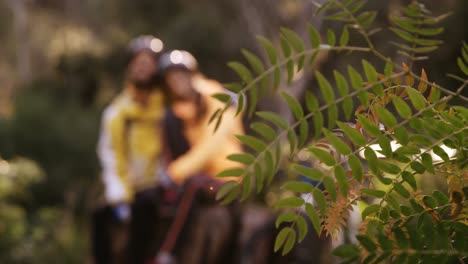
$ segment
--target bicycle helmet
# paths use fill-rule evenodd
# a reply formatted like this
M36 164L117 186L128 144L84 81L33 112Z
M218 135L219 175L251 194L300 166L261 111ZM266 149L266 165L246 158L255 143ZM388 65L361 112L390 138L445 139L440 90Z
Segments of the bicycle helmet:
M162 54L159 61L159 70L163 76L168 70L177 68L178 69L183 69L192 72L198 71L198 63L192 54L186 51L182 50L175 50Z
M156 54L160 53L163 50L164 46L163 42L158 38L155 37L151 35L144 35L137 37L130 41L128 48L129 53L134 56L135 55L142 51L148 51L152 52Z

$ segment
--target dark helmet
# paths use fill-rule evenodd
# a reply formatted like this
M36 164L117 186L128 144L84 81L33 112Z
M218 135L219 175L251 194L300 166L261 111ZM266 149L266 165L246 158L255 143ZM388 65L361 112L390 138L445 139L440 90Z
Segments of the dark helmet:
M142 51L148 51L152 52L156 54L160 53L163 49L164 45L162 41L160 39L150 35L142 35L130 41L128 48L129 53L134 56L135 55Z
M159 69L162 76L170 69L183 69L192 72L198 71L198 63L192 54L186 51L182 50L175 50L162 54L159 60Z

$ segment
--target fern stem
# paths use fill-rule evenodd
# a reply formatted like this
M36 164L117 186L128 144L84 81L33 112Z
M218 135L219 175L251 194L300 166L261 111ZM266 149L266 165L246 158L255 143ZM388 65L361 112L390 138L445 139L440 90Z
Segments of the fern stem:
M461 99L466 102L468 102L468 97L463 96L462 92L466 87L468 84L468 79L465 79L463 84L459 87L457 89L455 92L452 91L437 84L429 82L429 81L422 78L417 74L416 75L413 71L409 72L410 75L419 81L431 86L432 86L440 90L449 95L460 98Z
M357 30L363 37L367 43L372 52L373 51L375 50L374 45L370 39L369 35L367 33L359 21L349 9L339 1L333 0L332 2L339 6L342 10L348 14L352 22L358 26L357 29Z

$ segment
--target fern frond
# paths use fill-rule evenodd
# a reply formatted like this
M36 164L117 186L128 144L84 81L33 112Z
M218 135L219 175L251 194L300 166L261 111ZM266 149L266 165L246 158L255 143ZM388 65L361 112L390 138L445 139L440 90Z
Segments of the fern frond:
M440 34L445 30L441 27L436 27L435 24L447 16L447 14L437 18L432 16L422 3L417 2L409 5L408 7L403 9L405 16L391 16L391 20L396 26L389 29L405 42L390 42L399 49L399 53L406 57L411 61L426 59L427 57L423 55L429 53L437 49L442 42L434 37Z
M336 239L339 232L346 226L346 222L350 215L350 211L354 211L354 207L357 203L358 193L358 188L352 188L346 196L342 193L339 193L336 199L334 199L327 193L327 198L330 202L329 201L327 212L323 220L322 230L326 235L330 236L335 239Z

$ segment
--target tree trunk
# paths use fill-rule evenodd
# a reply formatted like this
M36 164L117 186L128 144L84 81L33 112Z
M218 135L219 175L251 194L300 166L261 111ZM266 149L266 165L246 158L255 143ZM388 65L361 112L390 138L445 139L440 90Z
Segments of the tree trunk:
M31 80L32 73L31 70L31 52L29 40L29 21L28 6L29 0L5 0L7 6L11 9L13 18L13 23L16 46L16 64L18 81L20 84L25 83Z

